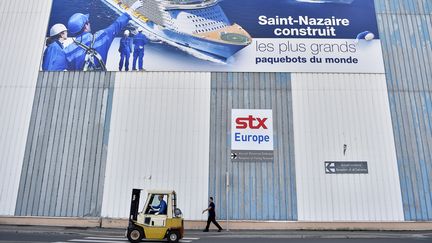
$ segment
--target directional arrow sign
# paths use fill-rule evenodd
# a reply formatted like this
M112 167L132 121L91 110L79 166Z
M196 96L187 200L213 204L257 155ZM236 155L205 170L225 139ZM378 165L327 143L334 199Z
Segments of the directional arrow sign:
M331 162L325 162L325 169L326 173L336 173L336 168L335 163Z
M231 150L231 161L234 162L273 162L274 160L274 155L273 151L269 151L245 150Z
M325 164L325 173L328 174L368 174L368 167L367 162L363 161L326 161Z

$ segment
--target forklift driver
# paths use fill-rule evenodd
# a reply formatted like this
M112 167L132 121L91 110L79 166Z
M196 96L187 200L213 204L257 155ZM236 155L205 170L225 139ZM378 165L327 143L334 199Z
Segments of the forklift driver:
M162 215L166 215L167 213L167 205L165 201L163 200L164 196L163 195L159 195L158 197L159 201L159 205L152 207L153 213L154 211L155 215L157 215L161 214Z

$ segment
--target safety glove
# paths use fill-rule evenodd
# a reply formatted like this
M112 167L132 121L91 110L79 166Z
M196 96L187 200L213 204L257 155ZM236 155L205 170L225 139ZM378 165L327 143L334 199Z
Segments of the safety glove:
M142 0L139 0L135 2L129 7L130 14L134 11L143 6L143 4Z

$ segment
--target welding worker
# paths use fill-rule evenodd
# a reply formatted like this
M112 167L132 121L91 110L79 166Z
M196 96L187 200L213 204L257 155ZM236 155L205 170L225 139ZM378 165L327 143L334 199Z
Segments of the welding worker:
M142 34L143 30L140 26L138 29L138 33L134 36L133 42L134 46L133 57L133 70L137 70L136 65L137 60L138 62L138 66L139 70L143 70L144 47L148 42L148 40L144 34L143 33Z
M125 71L129 71L129 61L130 55L132 51L132 39L128 36L130 35L130 31L129 30L125 30L124 32L124 36L121 38L119 47L118 52L119 50L120 54L119 71L122 71L123 65L125 66Z
M59 23L52 26L50 30L49 37L46 42L47 47L44 52L43 57L42 69L45 71L62 71L66 70L68 65L67 63L66 56L64 50L64 43L67 39L67 29L64 25Z
M86 71L91 70L107 70L105 65L107 58L107 54L114 39L127 24L131 18L131 13L142 6L142 1L139 0L130 6L129 10L121 15L108 27L93 34L91 32L91 28L88 14L77 13L71 16L68 22L68 29L70 34L75 35L74 42L65 49L69 70L82 70Z

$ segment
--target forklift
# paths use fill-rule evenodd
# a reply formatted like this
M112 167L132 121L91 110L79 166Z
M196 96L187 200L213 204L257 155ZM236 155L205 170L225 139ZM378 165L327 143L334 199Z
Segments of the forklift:
M127 227L126 235L129 241L134 243L139 242L144 239L149 240L161 240L166 239L170 242L177 242L184 237L184 224L181 210L176 205L176 192L172 190L149 190L148 192L147 199L142 211L138 212L139 208L140 198L142 189L133 189L132 192L131 203L128 228ZM166 202L166 212L160 212L154 208L160 204L159 198L163 198Z

